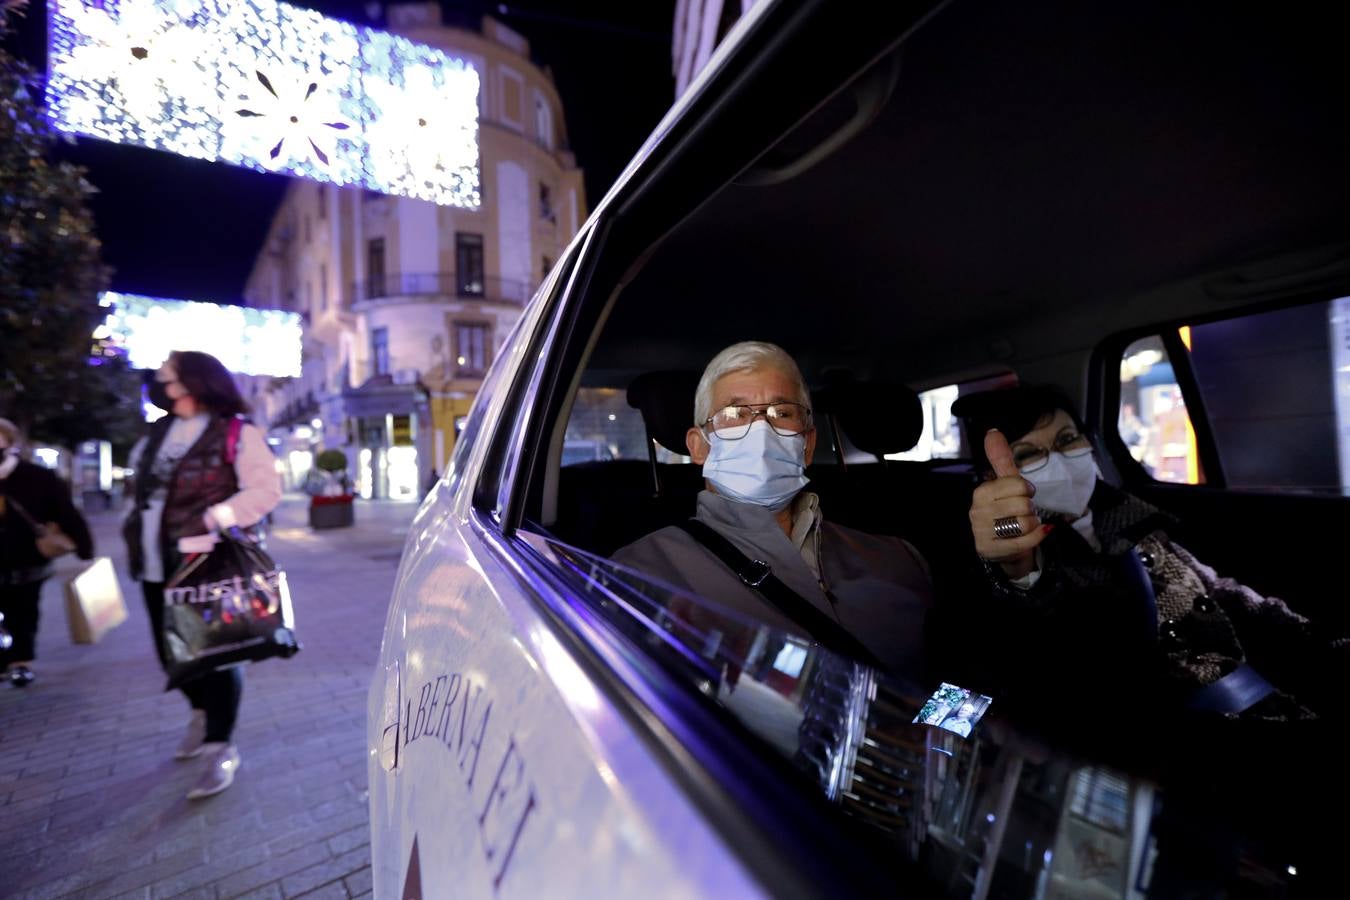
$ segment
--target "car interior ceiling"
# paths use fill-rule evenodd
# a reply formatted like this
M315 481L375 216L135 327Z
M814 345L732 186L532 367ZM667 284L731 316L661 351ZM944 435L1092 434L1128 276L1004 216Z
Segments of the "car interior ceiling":
M1276 22L1258 12L1226 7L1219 13L1161 3L1108 8L1070 3L1021 5L958 1L946 7L876 68L898 71L884 107L863 132L801 175L773 185L730 183L665 235L617 297L582 374L582 385L628 389L643 373L684 372L663 385L677 400L639 402L651 437L680 454L693 397L687 381L722 347L746 338L777 342L797 359L812 389L830 397L829 382L854 381L852 391L893 398L903 411L888 434L870 434L864 403L834 421L850 444L878 455L910 448L921 412L911 390L1012 370L1024 381L1056 382L1082 399L1090 355L1103 338L1136 327L1216 317L1306 289L1305 269L1342 281L1350 267L1350 229L1343 214L1350 196L1350 129L1327 127L1343 88L1328 30L1308 21ZM653 502L651 465L640 460L571 467L536 517L579 546L604 553L691 512L698 473L662 465L665 495L647 515L627 516L621 528L605 524L624 501ZM782 140L807 147L852 112L846 91ZM927 466L909 466L918 474L889 490L945 502L953 489ZM904 535L910 522L876 528L867 500L856 500L842 520ZM599 504L585 498L618 479L629 485ZM1212 289L1227 278L1251 289L1226 293ZM835 476L817 465L818 486ZM684 422L670 418L685 403Z

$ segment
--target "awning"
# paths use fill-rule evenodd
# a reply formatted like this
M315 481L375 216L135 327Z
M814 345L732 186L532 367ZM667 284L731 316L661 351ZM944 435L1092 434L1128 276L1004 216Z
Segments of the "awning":
M344 390L342 396L345 416L352 418L375 418L387 415L410 415L417 411L417 407L425 403L425 393L418 384L394 384L391 375L380 375L370 379L358 388Z

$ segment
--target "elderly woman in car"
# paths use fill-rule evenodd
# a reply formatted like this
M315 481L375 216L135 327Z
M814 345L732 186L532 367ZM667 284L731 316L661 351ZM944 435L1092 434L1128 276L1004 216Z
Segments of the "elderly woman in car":
M726 348L709 361L698 385L686 442L693 463L701 465L706 487L698 496L694 520L659 530L616 552L614 560L783 630L802 632L840 653L893 670L912 671L921 664L924 621L932 596L927 566L913 547L898 538L865 534L825 520L818 496L804 489L817 438L809 394L795 361L782 348L763 342L742 342Z
M1203 564L1168 535L1177 523L1167 514L1102 480L1084 425L1065 396L1052 388L1018 387L961 397L952 410L966 421L977 466L986 480L974 491L969 516L976 550L994 591L981 613L986 634L997 635L991 661L1002 681L1037 680L1042 685L1072 678L1124 691L1144 703L1161 698L1163 708L1205 711L1257 719L1308 719L1335 699L1326 676L1333 662L1350 644L1319 633L1318 627L1277 599L1266 597Z

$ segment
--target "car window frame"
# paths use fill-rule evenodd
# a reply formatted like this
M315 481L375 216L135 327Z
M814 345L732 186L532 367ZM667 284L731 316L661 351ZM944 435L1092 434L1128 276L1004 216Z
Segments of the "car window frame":
M511 493L523 438L522 420L528 422L532 407L530 400L539 376L537 361L555 332L560 310L565 309L572 275L594 231L593 226L585 224L555 264L534 298L536 320L526 325L522 319L521 328L530 328L530 334L517 336L521 349L510 363L514 368L496 389L502 394L500 411L482 437L474 466L475 478L470 494L470 507L488 515L501 527L503 522L504 501ZM507 362L504 356L493 365Z
M1222 461L1189 355L1179 333L1180 327L1204 323L1194 318L1186 321L1174 321L1131 329L1111 335L1097 345L1091 361L1087 421L1099 437L1110 463L1126 484L1137 484L1176 490L1227 489ZM1120 368L1125 350L1136 341L1153 336L1161 340L1177 380L1196 439L1197 452L1205 481L1199 485L1178 484L1157 479L1138 461L1134 459L1120 434L1119 419L1122 390Z
M1222 454L1209 419L1195 369L1179 333L1180 328L1229 321L1313 304L1326 303L1350 293L1350 286L1331 290L1323 286L1256 303L1216 310L1206 315L1168 320L1115 333L1102 340L1094 350L1090 365L1088 422L1100 436L1111 462L1126 482L1154 489L1187 491L1220 490L1246 494L1248 489L1230 486L1222 463ZM1159 337L1164 344L1194 430L1205 482L1197 485L1179 484L1156 479L1130 455L1119 433L1118 422L1121 393L1119 370L1124 351L1135 341L1148 337ZM1291 495L1295 492L1275 491L1274 495Z

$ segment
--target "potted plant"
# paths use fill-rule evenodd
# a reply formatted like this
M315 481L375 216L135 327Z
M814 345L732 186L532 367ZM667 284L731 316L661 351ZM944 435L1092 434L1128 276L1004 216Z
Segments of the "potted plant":
M350 526L354 523L353 508L353 497L347 471L347 458L340 450L330 449L319 453L306 487L311 497L309 520L311 527L318 529Z

